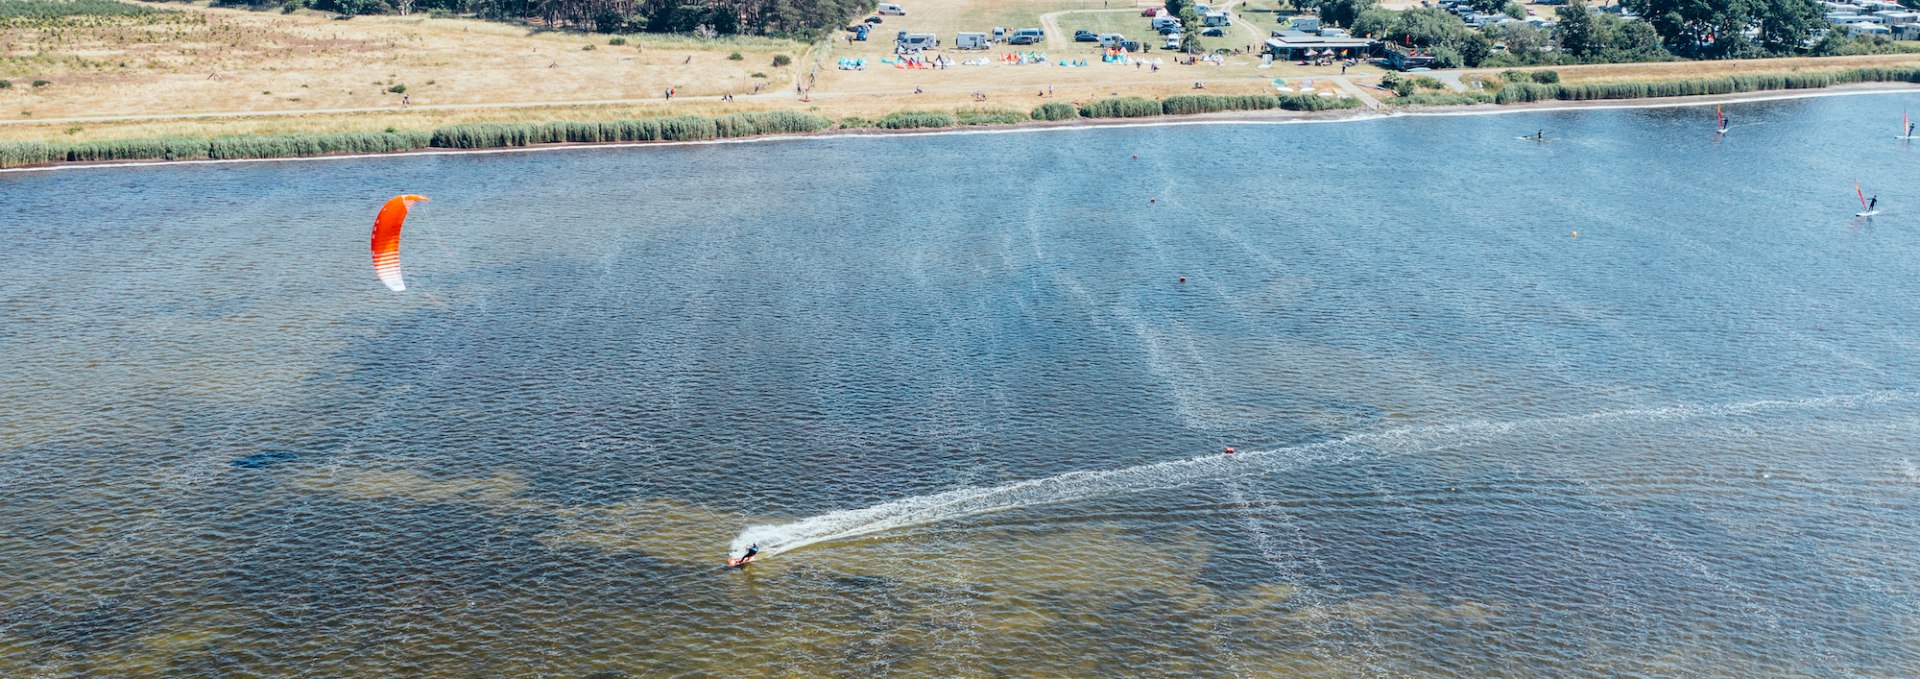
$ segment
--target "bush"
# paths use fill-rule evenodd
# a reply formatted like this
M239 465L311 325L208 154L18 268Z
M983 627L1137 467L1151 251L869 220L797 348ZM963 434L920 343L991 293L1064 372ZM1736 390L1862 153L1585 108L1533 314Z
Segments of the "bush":
M42 79L37 79L31 82L33 88L41 88L50 85L50 81Z
M952 127L957 123L956 118L953 114L930 112L917 112L909 111L889 114L876 121L875 126L882 129L911 129Z
M1030 115L1031 119L1044 121L1076 119L1080 117L1079 110L1071 104L1057 101L1043 104L1033 109Z
M1163 111L1161 103L1154 100L1137 97L1117 97L1092 102L1080 108L1080 114L1085 117L1094 118L1148 117L1162 115Z
M747 136L759 134L812 132L830 127L833 122L818 115L785 111L729 114L718 118L687 116L590 122L566 122L503 124L482 123L441 126L431 133L429 145L442 148L490 148L566 142L589 143L651 141L688 141Z
M843 129L855 129L870 128L874 127L874 121L858 117L848 117L842 119L837 125Z
M404 94L407 90L406 84L396 84L386 89L388 92L398 94Z
M981 110L961 110L956 115L956 121L962 125L993 125L1016 124L1028 120L1028 115L1016 111L997 109L983 109Z
M749 75L753 78L764 79L768 78L767 73L755 71Z
M1554 70L1541 70L1531 72L1531 76L1534 82L1544 84L1556 84L1560 82L1560 76L1558 72Z
M387 132L261 136L233 136L212 138L170 137L62 143L25 142L0 142L0 168L59 162L92 162L144 160L244 159L320 155L334 153L375 153L408 150L427 146L431 139L430 134L419 132Z
M1388 99L1387 103L1395 105L1445 106L1473 105L1493 103L1494 95L1482 92L1450 93L1429 93L1424 92L1406 96L1395 97Z
M0 89L8 89L12 88L13 84L10 80L0 79Z
M1499 76L1504 83L1511 83L1532 82L1532 77L1528 72L1516 69L1502 70Z
M789 65L792 63L792 59L788 55L782 54L776 54L772 60L772 65L775 67L784 67Z
M609 39L608 44L611 46L624 46L628 44L628 41L623 37L614 37Z
M597 49L595 45L591 44L587 44L582 47L582 51L594 51Z
M740 61L744 59L743 55L738 52L732 52L727 58L733 61Z
M1765 90L1815 89L1834 85L1867 82L1920 82L1920 69L1892 67L1867 67L1831 72L1776 74L1748 74L1711 78L1640 82L1587 83L1569 84L1513 83L1502 88L1496 97L1497 104L1520 103L1550 99L1569 100L1593 100L1715 95Z
M1235 95L1181 94L1169 96L1161 102L1163 114L1174 115L1246 110L1267 110L1279 107L1278 101L1274 96L1263 94Z
M1285 110L1306 111L1334 110L1359 107L1361 104L1356 98L1322 97L1315 94L1289 94L1276 97L1278 101L1278 107Z

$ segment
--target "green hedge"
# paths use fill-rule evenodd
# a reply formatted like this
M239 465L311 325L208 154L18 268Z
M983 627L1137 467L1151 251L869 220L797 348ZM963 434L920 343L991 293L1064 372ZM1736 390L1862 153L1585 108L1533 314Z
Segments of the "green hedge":
M936 112L924 112L908 111L889 114L876 121L875 126L879 128L896 130L905 129L940 128L953 127L957 121L953 114Z
M1033 109L1030 114L1031 119L1042 121L1063 120L1076 119L1080 117L1079 109L1068 103L1055 101L1043 104Z
M1158 116L1163 114L1162 102L1138 97L1117 97L1095 101L1080 107L1080 115L1090 118L1121 118Z
M1028 115L1009 110L989 109L985 110L960 110L956 115L957 122L962 125L992 125L1015 124L1027 121Z
M58 143L30 142L0 142L0 168L62 162L96 162L142 160L248 159L350 153L376 153L417 149L428 145L430 134L418 132L393 132L258 136L226 136L209 139L205 138L173 137Z
M1417 93L1411 95L1390 98L1385 102L1394 105L1447 106L1486 104L1494 102L1494 96L1489 93L1471 91L1462 93Z
M380 153L426 148L493 148L569 142L686 141L814 131L829 128L833 122L817 115L784 111L729 114L717 117L689 116L611 121L448 125L429 132L400 132L254 136L225 136L208 139L179 137L77 142L0 142L0 168L62 162L92 162L142 160L245 159L309 156L343 153Z
M1509 83L1496 94L1496 103L1504 104L1551 100L1599 100L1714 95L1770 90L1814 89L1837 85L1867 82L1920 82L1920 69L1870 67L1830 72L1775 74L1748 74L1711 78L1640 82L1556 84L1534 83Z

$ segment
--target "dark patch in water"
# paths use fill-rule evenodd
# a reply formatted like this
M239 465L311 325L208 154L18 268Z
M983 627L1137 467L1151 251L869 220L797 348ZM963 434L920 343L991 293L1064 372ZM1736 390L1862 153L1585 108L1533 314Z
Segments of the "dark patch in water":
M295 453L279 451L250 455L234 459L230 463L234 468L249 469L260 469L299 459L300 455Z

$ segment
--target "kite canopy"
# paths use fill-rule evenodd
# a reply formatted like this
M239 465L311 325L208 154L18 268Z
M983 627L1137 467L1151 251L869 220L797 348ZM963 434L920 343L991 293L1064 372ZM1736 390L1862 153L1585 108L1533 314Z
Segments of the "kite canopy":
M405 287L399 261L399 250L401 230L411 205L416 202L427 201L428 197L408 194L397 196L388 201L377 214L371 237L372 261L376 275L385 286L394 292L404 291Z

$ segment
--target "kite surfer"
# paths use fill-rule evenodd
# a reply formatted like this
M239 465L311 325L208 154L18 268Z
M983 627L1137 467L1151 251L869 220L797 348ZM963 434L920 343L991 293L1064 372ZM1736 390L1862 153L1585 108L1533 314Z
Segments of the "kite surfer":
M741 557L734 559L729 559L728 563L729 567L742 567L753 560L757 555L760 549L758 543L754 543L749 546Z

